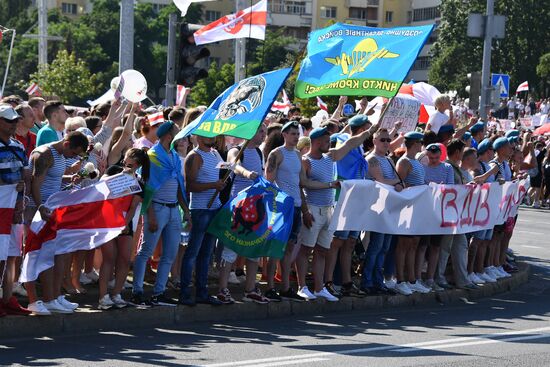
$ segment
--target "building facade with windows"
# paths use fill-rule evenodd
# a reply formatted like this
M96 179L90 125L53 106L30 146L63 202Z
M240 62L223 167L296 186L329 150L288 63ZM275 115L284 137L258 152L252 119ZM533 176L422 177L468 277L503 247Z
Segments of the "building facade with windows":
M408 79L412 79L418 82L428 80L428 71L430 67L431 59L430 51L437 37L438 30L437 27L440 23L441 20L440 9L441 0L412 0L411 9L408 15L408 24L415 26L432 24L436 23L436 27L420 53L408 76Z

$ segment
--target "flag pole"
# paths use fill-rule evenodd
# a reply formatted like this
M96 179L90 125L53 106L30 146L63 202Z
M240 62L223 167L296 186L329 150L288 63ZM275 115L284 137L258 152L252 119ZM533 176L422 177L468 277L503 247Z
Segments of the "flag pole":
M251 140L246 140L240 149L240 150L235 158L235 160L230 164L234 164L241 160L242 156L250 141ZM208 209L212 206L214 201L221 191L217 190L216 190L214 194L212 196L209 202L207 207ZM232 172L229 168L226 173L222 179L225 183L226 182Z
M10 46L6 68L4 77L2 87L0 91L0 97L3 97L3 95L6 83L9 70L14 43L16 34L16 30L15 29L11 30L9 29L5 29L7 30L2 30L2 32L6 31L10 31L12 32L12 36Z

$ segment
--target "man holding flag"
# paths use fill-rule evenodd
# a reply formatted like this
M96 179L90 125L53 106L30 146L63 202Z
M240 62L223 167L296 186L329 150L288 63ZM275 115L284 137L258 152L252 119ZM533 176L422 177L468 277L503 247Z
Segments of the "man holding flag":
M3 290L0 306L0 317L10 314L17 315L27 315L32 312L23 308L12 294L14 282L16 258L21 256L21 247L23 240L23 230L22 219L25 184L24 179L28 172L28 162L23 146L13 138L18 121L21 117L9 104L0 104L0 185L9 185L16 184L17 198L16 209L11 213L12 217L3 218L11 228L11 232L7 248L0 248L0 284Z
M134 275L132 303L139 305L148 303L143 297L143 282L145 274L146 262L152 255L162 235L162 254L158 265L156 279L150 303L154 305L176 305L175 301L170 299L164 295L166 284L172 264L178 251L182 222L178 205L184 210L186 220L189 220L189 210L187 206L184 181L181 171L181 163L178 154L169 146L179 130L172 121L166 121L158 128L156 133L159 141L147 152L151 163L149 179L146 183L145 193L142 210L144 217L143 242L134 262Z

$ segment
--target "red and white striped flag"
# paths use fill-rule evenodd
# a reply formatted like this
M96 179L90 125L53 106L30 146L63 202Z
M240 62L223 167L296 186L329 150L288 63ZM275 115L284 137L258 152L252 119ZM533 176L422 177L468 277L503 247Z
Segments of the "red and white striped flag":
M194 33L195 44L198 45L221 41L223 40L241 38L253 38L265 40L265 33L267 17L267 0L263 0L253 6L240 11L235 14L227 15L203 27Z
M80 250L87 250L94 249L117 237L126 226L125 217L133 198L132 194L141 190L134 177L124 174L120 174L110 177L91 186L76 191L62 191L51 196L45 204L52 212L49 221L44 221L38 212L34 217L28 234L20 278L21 283L36 280L40 273L54 266L54 256L69 253Z
M275 101L272 106L270 110L284 112L282 113L287 114L289 109L292 105L285 90L283 88L282 93L282 98L283 102Z
M320 109L325 111L328 112L328 108L327 104L323 101L322 100L320 97L316 97L317 99L317 105Z
M160 124L164 122L164 116L162 111L156 113L148 115L148 120L151 126L154 126Z
M516 91L516 94L521 92L528 91L529 91L529 86L528 81L524 81L526 82L521 83L518 87Z
M9 244L12 227L12 221L14 214L14 210L17 198L16 185L0 185L0 218L3 218L0 221L0 261L3 261L7 259L8 255Z
M182 102L186 91L186 87L182 85L177 85L176 102L176 106L180 106Z
M37 83L33 82L25 91L29 96L36 95L41 95L39 86Z

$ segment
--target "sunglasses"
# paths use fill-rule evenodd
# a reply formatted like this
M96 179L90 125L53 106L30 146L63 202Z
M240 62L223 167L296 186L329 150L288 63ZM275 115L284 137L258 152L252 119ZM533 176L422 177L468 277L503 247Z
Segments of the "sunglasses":
M381 141L379 142L386 143L390 143L392 140L389 138L381 138L377 140Z

